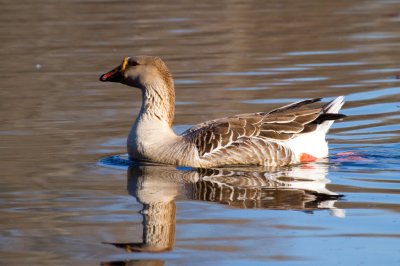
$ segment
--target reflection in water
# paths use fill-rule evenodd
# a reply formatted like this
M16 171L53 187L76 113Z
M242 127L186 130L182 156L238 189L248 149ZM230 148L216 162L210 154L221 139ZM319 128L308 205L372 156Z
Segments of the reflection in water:
M161 266L165 265L165 262L162 260L131 260L127 261L115 261L111 262L101 263L102 266L144 266Z
M303 166L281 169L270 169L262 171L223 168L219 169L181 169L170 166L135 165L128 168L128 188L129 194L135 197L143 206L141 213L143 217L143 241L139 243L108 243L131 252L162 252L172 250L175 240L176 216L176 204L174 199L178 196L190 200L197 200L214 202L240 208L256 208L277 209L310 211L320 209L330 209L333 215L344 218L344 211L333 207L340 195L327 189L326 185L329 181L326 177L327 165Z

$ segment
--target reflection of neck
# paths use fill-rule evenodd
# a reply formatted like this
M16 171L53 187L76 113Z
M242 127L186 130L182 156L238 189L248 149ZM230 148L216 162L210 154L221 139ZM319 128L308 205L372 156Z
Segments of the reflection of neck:
M142 247L144 251L158 252L172 250L175 241L176 213L176 205L174 201L169 202L161 202L148 204L144 204L142 212L143 216L143 245Z

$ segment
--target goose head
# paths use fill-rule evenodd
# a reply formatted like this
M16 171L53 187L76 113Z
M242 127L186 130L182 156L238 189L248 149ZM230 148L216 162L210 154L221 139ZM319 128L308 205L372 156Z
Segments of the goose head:
M120 83L140 89L142 92L142 109L141 114L149 114L154 118L160 119L167 122L171 128L174 116L175 92L173 83L173 79L166 65L159 57L145 56L137 56L135 57L125 57L120 65L108 72L100 76L100 81L106 82L107 81Z
M116 82L124 84L144 90L147 90L155 87L160 88L173 89L173 84L172 77L166 65L159 57L145 56L138 56L134 57L125 57L120 65L108 72L100 76L100 81L107 82L105 81Z

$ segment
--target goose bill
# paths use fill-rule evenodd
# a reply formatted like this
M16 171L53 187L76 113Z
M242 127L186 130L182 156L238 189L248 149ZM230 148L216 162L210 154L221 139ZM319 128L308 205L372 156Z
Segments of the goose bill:
M124 78L121 72L121 67L119 66L112 70L100 76L99 80L105 82L107 81L112 82L122 82Z

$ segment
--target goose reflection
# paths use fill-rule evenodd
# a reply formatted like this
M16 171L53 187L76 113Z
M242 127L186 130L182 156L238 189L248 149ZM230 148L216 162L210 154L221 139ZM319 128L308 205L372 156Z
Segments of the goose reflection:
M170 166L138 165L133 165L128 167L128 188L129 194L136 198L143 206L141 213L143 217L143 241L139 243L108 243L131 252L162 252L172 250L175 240L176 214L176 199L200 200L224 204L238 208L259 208L310 211L321 209L329 209L334 216L344 217L344 210L336 209L334 205L340 195L327 189L326 185L330 182L326 177L328 165L320 165L316 167L304 165L281 170L277 169L247 169L240 168L204 169L178 168Z

